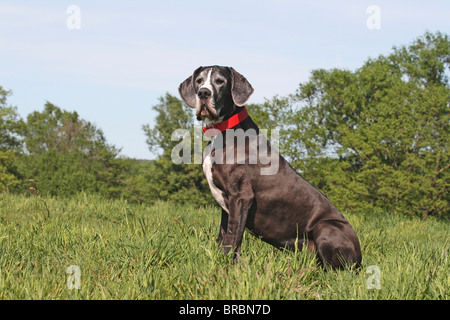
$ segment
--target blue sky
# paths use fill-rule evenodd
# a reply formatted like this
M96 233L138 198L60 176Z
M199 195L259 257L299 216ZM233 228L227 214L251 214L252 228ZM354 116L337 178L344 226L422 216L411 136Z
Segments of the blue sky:
M78 112L82 118L92 122L102 129L109 143L122 148L122 155L144 159L152 159L156 156L148 151L141 125L153 122L155 115L151 108L165 92L178 95L177 86L199 66L214 64L232 66L247 77L256 91L248 103L258 103L277 94L282 95L294 93L300 83L307 80L311 70L319 68L343 68L353 70L359 67L369 58L389 53L393 46L407 45L426 31L450 33L450 0L414 1L397 0L393 1L362 0L342 1L299 1L289 0L267 1L193 1L85 1L79 0L37 1L3 0L0 4L0 85L14 92L8 103L17 106L22 118L34 110L42 110L46 100L64 109ZM72 19L66 8L75 4L80 10L80 29L69 29L66 22ZM369 29L366 23L373 13L366 10L372 5L379 7L380 29Z

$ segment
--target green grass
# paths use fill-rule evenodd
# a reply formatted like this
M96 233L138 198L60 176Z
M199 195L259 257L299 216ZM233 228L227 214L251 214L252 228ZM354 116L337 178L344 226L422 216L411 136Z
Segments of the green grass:
M118 200L105 200L98 196L82 194L70 199L30 197L0 194L0 299L449 299L450 275L449 252L449 222L431 218L424 220L393 215L380 211L360 213L344 213L359 235L363 253L363 266L361 270L326 271L316 267L315 259L310 253L280 251L245 233L240 263L234 264L218 250L215 241L218 231L220 211L215 207L200 209L161 202L150 207L137 205ZM72 265L80 266L81 289L69 289L66 282L70 276L65 270ZM369 265L376 265L381 272L380 281L381 289L367 289L367 282L371 275L367 272Z

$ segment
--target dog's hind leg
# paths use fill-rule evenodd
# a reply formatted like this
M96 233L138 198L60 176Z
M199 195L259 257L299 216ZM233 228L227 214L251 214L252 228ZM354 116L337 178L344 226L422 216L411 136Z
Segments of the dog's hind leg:
M330 266L334 269L339 269L344 267L353 265L360 266L362 257L360 247L359 241L354 230L348 223L335 220L326 220L318 223L313 232L314 240L317 250L317 255L321 263L325 266Z

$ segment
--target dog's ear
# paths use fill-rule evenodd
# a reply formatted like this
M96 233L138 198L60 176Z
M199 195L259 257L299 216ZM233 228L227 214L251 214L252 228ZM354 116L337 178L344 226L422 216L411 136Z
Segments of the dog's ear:
M194 71L193 75L189 77L184 81L180 84L178 90L181 97L185 104L191 108L196 108L196 93L194 87L194 79L198 73L199 73L202 68L201 66Z
M229 70L231 75L232 82L231 86L231 90L233 101L237 106L244 106L247 101L250 97L254 90L251 85L244 76L239 73L233 68L229 66Z

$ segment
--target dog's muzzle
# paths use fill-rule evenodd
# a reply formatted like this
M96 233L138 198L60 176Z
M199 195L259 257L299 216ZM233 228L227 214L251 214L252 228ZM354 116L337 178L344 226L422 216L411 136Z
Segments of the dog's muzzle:
M197 98L197 105L196 116L199 121L203 120L206 118L213 119L217 117L217 113L213 105L212 97L212 93L210 89L203 87L202 89L201 87L197 93L198 100Z

